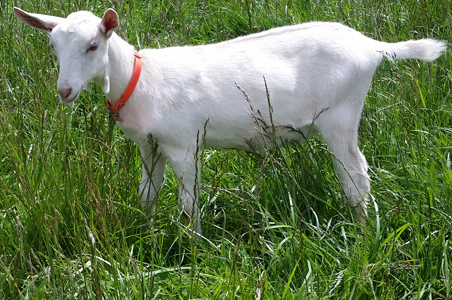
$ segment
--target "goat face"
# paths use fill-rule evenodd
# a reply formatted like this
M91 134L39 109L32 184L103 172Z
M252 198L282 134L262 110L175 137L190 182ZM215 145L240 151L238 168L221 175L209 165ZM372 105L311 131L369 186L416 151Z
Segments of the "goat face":
M110 89L108 74L106 69L108 64L108 40L119 25L118 17L115 11L111 9L106 12L102 19L95 16L91 12L81 11L71 14L66 18L52 17L45 15L27 13L15 7L15 14L25 23L36 28L46 31L49 35L51 45L54 49L60 65L60 71L57 84L58 92L61 101L68 103L76 100L83 88L89 88L89 81L94 80L102 85L105 93L108 93Z

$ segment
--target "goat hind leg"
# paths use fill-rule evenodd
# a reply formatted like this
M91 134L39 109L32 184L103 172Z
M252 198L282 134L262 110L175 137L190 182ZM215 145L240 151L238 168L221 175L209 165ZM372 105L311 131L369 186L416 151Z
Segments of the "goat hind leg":
M335 166L340 178L345 195L351 206L355 208L359 220L364 221L367 216L368 193L370 190L370 179L367 172L367 163L365 158L356 145L353 149L351 145L350 146L348 157L341 159L333 152L332 155Z
M367 211L368 193L370 190L370 178L367 172L368 168L366 159L358 148L357 129L356 122L339 124L341 122L335 122L330 124L327 130L321 130L321 133L330 150L333 162L340 178L345 195L351 206L355 208L359 220L362 221L367 217ZM339 120L334 118L331 120Z

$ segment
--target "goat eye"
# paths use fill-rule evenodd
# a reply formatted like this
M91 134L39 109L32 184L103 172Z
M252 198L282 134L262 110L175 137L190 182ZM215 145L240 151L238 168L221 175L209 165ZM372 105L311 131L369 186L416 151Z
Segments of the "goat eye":
M89 48L88 48L86 52L89 53L87 52L95 51L98 47L98 45L96 44L91 45Z

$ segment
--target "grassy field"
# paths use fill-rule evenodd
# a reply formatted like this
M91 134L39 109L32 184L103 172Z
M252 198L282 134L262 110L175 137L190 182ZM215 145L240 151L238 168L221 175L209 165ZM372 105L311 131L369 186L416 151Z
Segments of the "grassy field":
M391 42L428 37L451 41L452 32L452 5L446 0L370 1L294 1L248 0L238 1L202 0L108 1L104 0L42 1L6 0L0 5L0 299L452 299L452 171L451 162L452 140L452 57L449 51L431 65L417 61L384 61L377 71L367 99L360 127L360 146L369 163L372 189L369 219L365 224L359 223L350 207L344 203L340 184L323 140L319 136L299 147L282 147L271 153L252 153L206 149L202 161L202 187L200 201L204 238L194 244L178 215L176 179L169 166L151 231L139 207L138 188L141 175L139 150L126 139L105 111L103 93L93 84L93 93L83 93L73 106L60 104L57 95L58 62L44 34L22 24L13 14L13 5L29 11L63 16L83 8L101 16L107 7L116 8L121 20L119 34L138 48L211 43L279 26L316 20L341 22L377 39Z

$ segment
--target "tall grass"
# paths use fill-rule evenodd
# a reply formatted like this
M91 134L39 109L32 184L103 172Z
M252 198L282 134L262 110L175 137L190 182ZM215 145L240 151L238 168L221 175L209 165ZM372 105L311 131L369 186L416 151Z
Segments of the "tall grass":
M105 9L112 6L118 11L121 21L119 34L138 48L211 43L279 26L316 20L341 22L379 40L394 41L427 37L450 40L452 13L449 1L258 1L254 0L232 1L92 1L35 2L6 0L0 5L0 299L348 299L451 299L452 173L451 169L452 127L451 84L452 60L449 51L432 65L417 61L385 62L379 68L368 96L360 127L360 146L368 160L372 182L372 200L369 219L365 224L358 223L350 207L344 203L339 180L335 173L327 147L319 136L304 145L282 147L271 153L251 153L206 149L202 161L202 185L200 203L205 237L194 243L178 214L176 179L169 166L151 230L138 204L141 159L136 147L126 139L105 111L102 92L94 85L92 94L84 93L74 105L62 105L55 96L59 65L44 34L21 24L11 12L14 5L29 11L63 16L83 8L101 16Z

